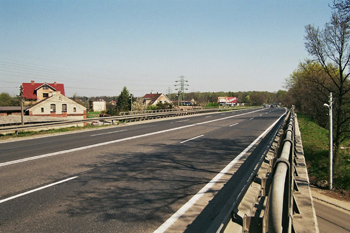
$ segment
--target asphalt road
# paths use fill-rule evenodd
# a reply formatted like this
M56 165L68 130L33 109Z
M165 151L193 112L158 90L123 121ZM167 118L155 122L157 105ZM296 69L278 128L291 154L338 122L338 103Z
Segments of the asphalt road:
M316 212L320 233L326 233L333 232L342 233L346 233L350 232L350 215L349 211L343 210L339 208L320 201L314 199L314 204Z
M275 108L273 109L257 109L169 119L147 123L105 128L97 130L10 142L0 144L0 232L153 232L193 197L224 168L280 117L285 113L285 109Z

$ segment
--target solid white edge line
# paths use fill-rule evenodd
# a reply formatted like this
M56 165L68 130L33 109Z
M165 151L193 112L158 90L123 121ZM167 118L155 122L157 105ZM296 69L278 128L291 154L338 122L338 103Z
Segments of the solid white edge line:
M216 119L195 124L182 126L170 129L155 132L139 135L126 138L109 141L101 143L94 144L92 145L75 148L61 151L55 152L50 153L37 156L30 157L22 159L16 160L0 163L0 167L6 166L19 163L30 161L34 160L53 156L83 150L111 144L119 142L126 141L143 137L150 136L163 133L168 132L174 131L186 128L205 124L214 122L228 119L236 117L253 113L264 110L265 109L259 109L254 111L245 113L239 114L232 116Z
M261 139L269 130L273 128L278 121L285 115L285 113L279 118L257 138L245 149L233 160L219 173L206 185L196 194L184 205L176 212L165 222L157 229L152 233L162 233L164 232L172 225L190 208L195 204L197 200L198 200L224 175L226 174L228 170L232 168L241 158L244 155L255 145L257 141Z
M67 179L56 182L39 188L22 193L5 199L0 200L0 204L16 198L27 195L34 192L48 188L65 182L72 180L77 178L79 176L75 176L73 177L67 178Z
M190 141L204 136L205 135L200 135L186 140L185 141L181 141L180 143L184 143Z

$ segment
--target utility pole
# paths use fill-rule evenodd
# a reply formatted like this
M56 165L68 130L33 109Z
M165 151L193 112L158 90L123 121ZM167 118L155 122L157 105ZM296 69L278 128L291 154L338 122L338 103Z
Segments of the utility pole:
M23 107L24 109L23 104L23 87L21 84L20 89L20 97L21 111L21 125L24 125L24 112Z
M179 95L182 94L182 98L181 99L184 100L185 98L185 90L188 90L187 86L188 87L189 85L185 83L189 81L184 79L186 78L184 76L180 76L178 80L176 80L177 84L173 85L176 87L175 90L179 90ZM178 97L180 98L180 96Z
M131 93L130 96L130 111L134 111L132 109L133 98L133 96Z
M333 101L332 92L330 92L329 100L329 104L324 103L326 104L323 105L329 108L329 148L329 189L332 190L333 188L333 115L332 111L333 107Z
M180 106L181 92L181 90L179 90L178 93L178 108Z

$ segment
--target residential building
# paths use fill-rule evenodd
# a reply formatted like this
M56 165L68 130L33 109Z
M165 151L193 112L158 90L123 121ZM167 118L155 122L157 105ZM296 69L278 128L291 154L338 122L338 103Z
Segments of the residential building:
M89 106L91 107L88 107L94 111L92 112L99 112L106 111L106 101L102 99L98 100L92 101L89 101Z
M161 93L156 92L158 93L153 93L147 94L143 97L143 101L144 105L148 106L153 105L157 105L159 103L167 104L166 103L172 104L172 102L168 97Z
M65 96L59 92L50 92L49 97L41 101L30 107L26 111L26 115L35 116L45 116L60 117L64 117L82 119L86 119L86 108Z
M53 83L36 83L33 81L29 82L31 83L22 83L23 93L24 104L27 105L32 105L41 101L48 98L52 92L58 92L60 93L64 96L65 95L64 84L60 84L55 82Z

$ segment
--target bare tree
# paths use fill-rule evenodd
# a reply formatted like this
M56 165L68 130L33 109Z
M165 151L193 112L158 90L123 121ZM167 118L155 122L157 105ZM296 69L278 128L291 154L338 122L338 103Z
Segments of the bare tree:
M349 77L350 46L349 44L350 40L349 22L348 17L344 17L345 13L338 8L341 5L335 5L344 2L338 1L334 2L334 6L331 19L322 30L311 25L306 26L305 46L309 54L313 56L315 60L319 62L330 79L332 84L331 86L324 85L323 88L329 92L333 92L334 100L334 128L335 154L334 156L336 166L339 161L339 155L340 145L342 141L349 137L350 129L350 118L349 99L349 90L350 92ZM333 65L337 68L338 72L333 72L332 69Z

